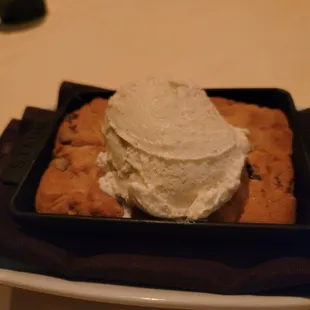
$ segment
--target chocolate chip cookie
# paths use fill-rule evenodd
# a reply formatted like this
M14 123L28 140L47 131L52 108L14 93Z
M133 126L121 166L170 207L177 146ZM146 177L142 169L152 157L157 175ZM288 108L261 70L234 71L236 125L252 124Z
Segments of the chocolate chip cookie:
M291 224L295 222L296 212L296 200L293 194L294 180L294 174L291 157L292 151L292 139L293 135L285 115L282 111L276 109L262 108L255 105L242 103L220 98L211 98L218 110L226 120L226 121L235 126L248 129L249 131L248 137L251 145L251 149L246 166L249 179L248 188L248 194L244 206L242 214L240 214L240 206L238 207L234 204L235 196L230 203L230 212L228 217L224 212L220 212L220 220L224 222L265 223ZM239 218L231 214L240 215Z

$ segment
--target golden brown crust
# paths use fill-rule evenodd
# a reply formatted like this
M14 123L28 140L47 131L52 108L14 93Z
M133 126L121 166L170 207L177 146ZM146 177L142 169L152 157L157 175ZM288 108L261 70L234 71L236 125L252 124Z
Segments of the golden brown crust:
M261 108L255 105L251 105L221 98L211 98L218 110L226 120L228 122L235 126L249 129L249 139L252 149L248 157L248 171L250 179L248 186L249 191L247 199L244 206L244 211L237 220L237 216L240 215L240 207L235 202L235 197L230 201L231 213L235 212L236 216L227 215L222 211L220 220L224 222L263 223L291 224L295 222L296 210L296 200L293 194L293 180L294 176L291 157L292 151L292 132L289 127L287 119L282 111L265 108ZM222 208L229 208L226 205Z
M258 129L254 129L250 130L249 139L252 149L266 152L272 154L280 156L285 155L291 155L292 151L292 131L288 128L284 128L278 129L279 128Z
M68 115L66 117L60 126L58 132L56 140L55 151L56 153L63 145L78 146L87 146L91 145L104 147L104 137L101 131L101 128L104 117L104 112L107 106L107 100L96 98L89 103L81 107L79 110L75 111Z
M98 184L101 168L97 167L95 163L99 153L105 150L104 139L101 130L101 126L108 101L98 98L67 116L60 127L56 138L55 147L53 153L54 157L49 166L42 177L36 196L36 211L42 213L49 213L73 215L117 217L122 217L124 213L123 208L111 197L101 191Z
M276 109L272 109L264 107L260 107L256 105L239 102L222 98L212 97L211 99L214 104L223 117L230 123L235 126L243 128L253 129L288 128L288 121L284 113L280 110Z

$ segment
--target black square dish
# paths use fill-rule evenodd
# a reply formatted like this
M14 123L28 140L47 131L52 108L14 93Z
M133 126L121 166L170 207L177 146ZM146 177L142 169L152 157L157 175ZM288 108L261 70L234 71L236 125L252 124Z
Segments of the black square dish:
M39 214L35 212L35 196L41 178L50 161L55 138L57 130L65 115L79 108L96 97L108 98L115 92L110 90L96 88L70 83L64 83L60 91L58 111L43 112L49 113L49 122L28 121L26 116L22 121L32 134L25 135L18 148L11 164L5 172L3 179L8 182L19 184L10 206L12 215L21 226L29 228L38 228L44 230L51 230L90 233L105 233L109 232L118 233L127 233L175 235L224 238L247 240L266 238L273 240L296 240L310 233L310 213L308 209L308 195L307 185L310 179L310 173L309 158L305 144L304 130L298 121L298 113L295 108L292 98L288 92L278 89L206 89L207 94L211 97L221 97L282 110L288 118L290 126L294 134L293 143L293 154L292 158L295 174L295 190L294 194L297 200L297 223L292 225L258 224L242 224L210 223L206 221L189 222L185 221L175 221L147 218L101 218L77 216Z

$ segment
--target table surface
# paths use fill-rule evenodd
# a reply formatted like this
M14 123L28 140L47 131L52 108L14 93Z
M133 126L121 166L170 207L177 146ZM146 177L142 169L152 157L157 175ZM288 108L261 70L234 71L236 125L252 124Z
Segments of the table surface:
M309 11L310 1L306 0L150 0L90 0L86 1L66 0L49 0L48 4L49 14L44 22L34 27L17 31L0 31L0 79L2 106L0 118L0 130L2 131L10 119L21 117L24 108L28 105L53 109L56 104L58 88L62 80L69 80L112 88L116 88L121 84L140 77L155 75L191 80L204 87L279 87L290 91L297 105L303 107L310 106L308 99L308 90L310 83L310 43L309 39L310 25ZM23 291L0 286L0 309L29 309L35 302L42 309L69 309L74 308L103 309L107 306ZM113 306L113 309L125 309L130 307Z

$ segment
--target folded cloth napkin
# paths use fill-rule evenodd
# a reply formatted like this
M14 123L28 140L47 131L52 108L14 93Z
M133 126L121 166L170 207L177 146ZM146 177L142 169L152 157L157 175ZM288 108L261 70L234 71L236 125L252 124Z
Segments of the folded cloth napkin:
M209 239L171 238L162 236L140 235L116 235L112 233L104 235L98 235L83 233L65 234L60 231L47 232L31 230L25 230L17 225L9 213L9 203L16 186L0 183L0 200L2 204L0 211L0 255L25 263L37 266L46 273L74 280L95 281L164 288L227 294L264 294L269 293L302 295L310 286L310 250L306 241L294 244L271 244L268 239L263 243L233 243ZM4 132L0 140L0 172L5 168L11 157L13 146L25 132L25 127L21 132L19 120L12 120ZM39 118L42 122L42 110L32 109L27 117ZM302 121L308 123L310 113L305 112L302 116Z

